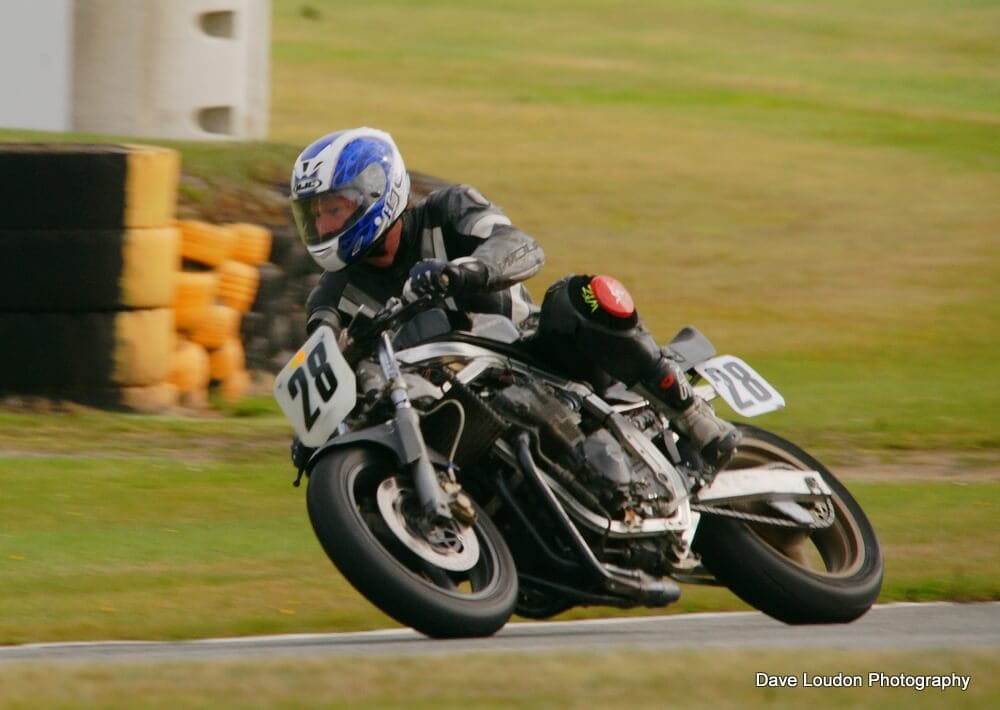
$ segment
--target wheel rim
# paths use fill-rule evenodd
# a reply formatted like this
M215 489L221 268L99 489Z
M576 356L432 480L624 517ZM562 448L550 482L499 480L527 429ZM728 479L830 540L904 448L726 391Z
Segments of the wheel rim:
M420 507L415 495L407 484L385 482L400 479L381 462L356 465L347 475L348 492L352 505L362 526L374 542L404 570L419 581L441 593L460 599L478 599L490 595L501 586L501 575L498 563L499 554L491 541L483 532L478 522L465 530L443 529L438 540L417 543L419 528L406 517L415 503ZM446 569L443 563L465 569ZM402 528L402 537L392 526ZM379 503L379 490L385 502ZM383 513L383 506L387 506L389 514ZM425 555L417 554L421 548Z
M847 578L856 574L865 563L865 547L861 531L852 512L835 490L828 503L833 509L833 523L829 527L816 530L792 529L747 522L746 526L757 538L783 556L787 561L812 574L830 578ZM812 466L790 452L746 434L736 456L728 467L734 469L781 463L799 470L815 470ZM764 503L755 503L739 509L758 514L774 512Z
M473 528L454 519L442 521L429 531L422 532L412 524L419 514L420 502L413 487L398 477L391 477L383 480L376 490L376 500L384 521L399 541L420 558L436 566L451 571L460 572L470 570L478 562L480 547Z

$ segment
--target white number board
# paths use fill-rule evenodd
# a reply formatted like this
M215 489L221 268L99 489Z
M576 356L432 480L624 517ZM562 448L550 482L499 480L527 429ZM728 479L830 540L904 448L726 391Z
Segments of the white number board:
M282 410L293 426L298 437L306 446L317 447L326 442L356 405L356 379L353 371L340 352L332 328L320 326L276 377L273 393Z
M740 415L750 417L773 411L784 407L785 401L778 391L746 363L739 358L729 355L722 355L700 363L694 369L711 384L717 393Z

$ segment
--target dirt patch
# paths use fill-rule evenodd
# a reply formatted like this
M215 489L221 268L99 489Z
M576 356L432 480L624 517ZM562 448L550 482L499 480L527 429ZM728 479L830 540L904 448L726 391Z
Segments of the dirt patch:
M835 474L847 481L932 481L975 482L1000 480L1000 452L993 450L976 450L952 452L908 452L896 454L891 460L886 460L888 454L840 466L831 467Z

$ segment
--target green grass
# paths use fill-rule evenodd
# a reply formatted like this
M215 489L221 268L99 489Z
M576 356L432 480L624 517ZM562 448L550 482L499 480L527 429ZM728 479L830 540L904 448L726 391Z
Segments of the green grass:
M108 708L245 707L336 708L589 708L626 703L629 708L700 707L921 708L989 708L1000 702L1000 666L995 653L984 651L914 652L754 651L670 652L624 649L602 654L465 654L457 664L454 656L403 657L349 656L198 663L15 664L0 668L0 704L10 708L57 708L96 705ZM971 677L968 690L864 687L856 688L755 688L757 672L810 677L858 674L866 683L869 673L920 675L958 674Z

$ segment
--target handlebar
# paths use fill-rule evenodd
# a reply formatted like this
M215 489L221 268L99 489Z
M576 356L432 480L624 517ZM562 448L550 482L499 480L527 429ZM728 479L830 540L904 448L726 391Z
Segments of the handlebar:
M419 313L440 302L440 298L429 296L423 296L405 305L401 299L394 297L389 299L384 307L369 318L360 311L354 318L346 330L346 341L342 341L341 347L348 361L357 360L367 352L382 333L403 324Z

